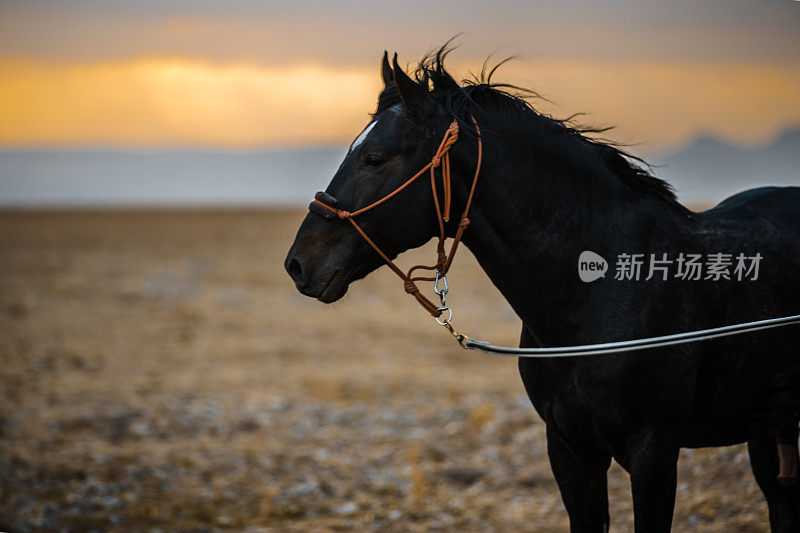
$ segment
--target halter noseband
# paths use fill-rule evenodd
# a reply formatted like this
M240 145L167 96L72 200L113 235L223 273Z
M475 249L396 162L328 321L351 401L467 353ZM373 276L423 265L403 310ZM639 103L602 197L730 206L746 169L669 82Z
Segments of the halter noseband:
M474 176L465 207L449 252L445 253L445 236L444 223L449 221L452 196L451 190L449 150L458 139L459 131L458 121L454 119L446 131L436 152L429 163L404 183L392 192L371 204L352 212L340 209L338 200L329 194L321 191L316 193L314 201L309 204L309 210L328 219L340 218L348 220L362 237L381 257L392 270L403 280L405 291L414 296L417 300L430 314L438 319L445 310L450 311L444 305L444 295L447 291L446 286L441 292L438 288L438 280L446 275L451 265L464 231L470 222L468 215L480 172L482 157L482 141L479 127L475 119L471 117L477 136L477 162ZM371 240L353 218L376 207L393 197L423 175L426 171L430 171L431 188L439 227L439 234L437 246L437 261L433 266L418 265L411 267L406 274ZM442 307L437 306L422 294L416 284L417 281L436 281L434 289L442 298ZM440 207L436 184L435 168L441 167L443 194L443 203ZM415 270L424 270L435 271L435 276L412 276ZM444 321L449 324L449 319Z

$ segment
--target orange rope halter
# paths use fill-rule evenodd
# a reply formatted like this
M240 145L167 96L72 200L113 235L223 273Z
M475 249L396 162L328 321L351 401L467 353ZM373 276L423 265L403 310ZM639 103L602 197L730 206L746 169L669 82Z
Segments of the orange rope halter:
M444 276L448 272L464 232L470 221L468 216L480 171L482 158L482 141L479 127L475 119L471 116L477 135L477 162L474 176L465 207L449 252L445 253L445 236L444 223L449 221L451 205L451 187L449 150L458 139L459 126L455 118L445 133L437 150L430 162L413 176L395 190L370 205L351 212L337 208L337 200L325 192L318 192L309 208L319 213L315 208L318 205L328 210L339 218L348 220L369 245L374 249L394 272L403 280L405 291L413 295L422 306L433 316L437 318L442 315L442 310L422 294L416 284L417 281L435 281L438 276ZM433 266L418 265L411 267L406 274L371 240L353 218L378 206L393 197L423 175L426 171L430 171L431 188L439 227L439 236L437 246L437 261ZM443 190L443 205L440 206L435 179L435 171L436 167L441 167ZM424 276L411 276L415 270L428 270L437 272L437 277Z

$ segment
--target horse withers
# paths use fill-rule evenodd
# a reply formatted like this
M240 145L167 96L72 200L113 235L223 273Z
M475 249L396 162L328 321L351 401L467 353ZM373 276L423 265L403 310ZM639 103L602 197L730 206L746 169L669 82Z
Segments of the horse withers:
M589 344L657 336L800 313L800 187L762 187L737 194L709 210L696 214L678 203L671 189L620 149L586 136L587 131L538 113L528 102L487 79L459 84L444 70L445 49L422 60L413 80L384 54L382 66L383 87L371 122L356 140L324 193L350 214L392 193L431 161L453 120L460 126L460 138L449 149L451 212L464 211L477 163L477 123L483 141L483 161L463 241L522 321L521 347ZM783 445L781 459L796 457L798 414L800 410L800 327L790 326L740 336L603 356L565 359L519 359L520 374L531 401L546 424L549 459L574 531L601 532L609 527L607 472L612 458L630 473L636 532L669 531L673 518L679 448L723 446L747 442L754 475L767 500L772 531L800 531L800 487L779 464L778 446ZM417 179L392 198L359 216L358 228L317 208L304 219L284 265L301 293L327 303L340 299L353 281L364 277L385 263L378 250L389 260L439 234L437 197L445 196L443 179L432 184ZM586 282L574 272L579 255L586 251L623 265L620 275L607 274ZM443 231L452 238L461 222L455 217L444 222ZM789 435L776 445L776 434Z

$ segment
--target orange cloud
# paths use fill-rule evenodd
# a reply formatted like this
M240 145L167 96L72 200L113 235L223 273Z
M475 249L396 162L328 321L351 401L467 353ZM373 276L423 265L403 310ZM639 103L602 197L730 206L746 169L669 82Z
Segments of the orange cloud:
M146 146L194 145L238 148L254 146L344 142L365 123L379 89L377 77L365 69L333 70L311 65L270 68L248 65L221 65L173 59L148 59L128 62L66 65L0 61L0 143L8 145L42 144L63 145L123 145Z
M220 64L176 58L151 58L100 63L58 63L0 60L0 144L7 146L36 145L75 146L108 145L142 147L199 146L239 149L252 147L347 143L362 128L373 108L380 85L376 65L342 68L310 64L279 66L256 64ZM590 111L590 123L617 125L616 140L647 143L651 150L678 144L701 132L710 132L744 144L760 143L783 127L800 122L800 68L783 65L668 63L639 62L537 61L511 63L498 77L534 87L560 105L535 104L546 112L563 115L576 111ZM456 72L475 70L476 62L453 63Z

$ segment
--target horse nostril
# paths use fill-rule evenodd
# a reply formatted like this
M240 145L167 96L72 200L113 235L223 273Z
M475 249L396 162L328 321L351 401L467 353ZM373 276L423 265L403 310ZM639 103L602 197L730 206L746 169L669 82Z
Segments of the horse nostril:
M303 277L302 264L295 258L293 257L288 259L285 264L285 268L287 272L293 280L298 287L301 287L303 283Z

